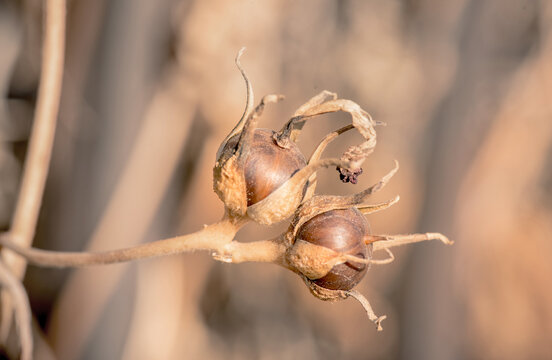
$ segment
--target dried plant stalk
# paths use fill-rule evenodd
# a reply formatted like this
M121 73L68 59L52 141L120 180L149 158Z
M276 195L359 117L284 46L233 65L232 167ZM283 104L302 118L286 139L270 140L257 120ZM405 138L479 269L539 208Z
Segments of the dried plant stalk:
M13 241L23 247L28 247L32 242L34 236L50 161L60 101L65 45L65 26L66 4L65 0L47 0L44 6L44 29L42 63L38 96L30 141L18 198L10 230L11 237ZM24 310L16 311L17 318L24 315L25 319L19 319L17 323L30 322L29 307L23 307L19 304L12 304L12 300L17 301L23 301L20 296L16 299L10 299L6 292L2 292L2 321L0 331L0 338L5 342L9 333L12 321L13 307ZM25 272L26 260L2 250L2 258L5 263L4 269L0 271L11 271L15 279L21 279ZM21 338L22 345L32 348L32 343ZM9 274L2 275L9 278Z
M236 233L245 222L239 222L226 218L219 222L205 227L198 232L186 235L139 245L132 247L102 252L61 252L22 247L10 241L8 233L0 236L0 244L12 250L21 255L30 262L36 265L52 267L76 267L111 264L161 256L202 250L215 251L221 251L223 246L232 241Z
M10 295L13 302L16 323L18 330L18 336L21 348L21 360L29 360L32 358L33 348L32 325L32 320L30 304L24 287L20 280L5 266L4 262L0 260L0 283L5 291Z
M22 246L29 246L34 236L45 184L48 172L59 107L63 72L65 40L65 15L66 9L65 0L48 0L45 4L45 17L42 67L38 92L38 97L32 131L19 194L10 231L13 241ZM23 275L25 266L25 260L11 256L5 252L1 252L6 264L20 279Z

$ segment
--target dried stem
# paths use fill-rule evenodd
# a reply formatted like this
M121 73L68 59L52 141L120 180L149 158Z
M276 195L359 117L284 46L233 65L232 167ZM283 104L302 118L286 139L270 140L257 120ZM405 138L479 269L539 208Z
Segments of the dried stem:
M43 193L49 167L59 107L63 72L65 41L65 20L66 4L65 0L48 0L45 4L44 15L44 33L41 76L32 132L29 143L28 153L23 173L20 193L17 201L10 231L15 242L23 248L30 245L34 236ZM12 272L15 278L21 279L25 271L26 263L24 259L19 258L8 252L2 250L2 257L8 270ZM12 315L12 307L11 300L2 292L2 321L0 335L4 341L9 331Z
M243 243L234 241L224 246L223 252L215 255L215 259L225 262L232 263L255 262L269 262L285 266L284 256L285 254L286 248L281 238L279 237L273 239Z
M19 279L14 275L10 271L0 259L0 283L5 290L10 294L14 304L14 309L16 316L16 320L21 348L21 360L28 360L32 358L33 348L32 325L31 309L25 289Z
M35 265L60 268L67 267L76 267L118 263L147 258L204 250L220 253L224 252L224 246L230 243L239 229L246 222L225 218L219 222L209 225L194 233L126 248L101 252L61 252L22 247L10 241L9 234L0 235L0 244L14 251Z
M14 241L21 246L29 246L34 236L45 183L47 177L59 106L63 71L65 35L65 0L47 0L45 11L45 32L43 50L43 62L38 93L38 97L30 142L23 175L20 193L17 202L10 232ZM7 265L19 279L24 274L25 262L3 254Z

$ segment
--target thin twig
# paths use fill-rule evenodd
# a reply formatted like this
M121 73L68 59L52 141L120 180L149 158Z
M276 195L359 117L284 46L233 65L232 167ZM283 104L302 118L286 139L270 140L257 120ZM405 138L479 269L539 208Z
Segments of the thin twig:
M21 246L29 246L34 238L36 226L50 160L59 107L63 72L65 41L65 22L66 4L65 0L48 0L45 5L44 14L44 34L41 75L32 133L30 138L27 158L25 164L20 192L16 205L10 232L15 242ZM21 279L25 271L26 264L25 260L10 253L2 250L2 255L6 266L16 278ZM2 322L0 336L5 339L10 328L12 307L9 299L2 294Z
M5 290L10 294L14 304L15 318L18 330L18 334L21 347L21 360L28 360L32 358L33 348L32 323L31 310L27 294L20 280L10 272L10 271L0 259L0 283Z
M43 62L40 79L40 83L32 133L24 169L20 193L17 202L10 232L14 241L22 246L30 245L34 235L50 160L60 100L62 75L63 71L65 32L65 0L47 0L45 14L45 31L43 51ZM13 273L17 276L21 276L24 268L24 261L19 260L15 261L11 260L5 261L10 268L19 270Z

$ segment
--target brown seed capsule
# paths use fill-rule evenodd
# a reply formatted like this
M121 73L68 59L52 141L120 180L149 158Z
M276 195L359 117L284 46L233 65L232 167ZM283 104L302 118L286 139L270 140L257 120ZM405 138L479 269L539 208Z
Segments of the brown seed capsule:
M355 207L342 210L333 210L317 215L303 224L298 231L296 236L296 240L302 240L310 243L328 248L342 254L352 255L363 259L371 258L372 245L366 245L364 239L365 235L369 234L369 224L365 217ZM349 290L359 283L365 274L368 268L368 264L356 263L348 261L344 263L336 265L324 276L318 279L312 280L315 284L326 289L335 290Z
M287 181L299 170L306 166L307 163L305 158L295 143L291 143L289 148L283 148L277 145L273 139L274 131L266 129L256 129L253 138L249 152L246 156L243 167L246 185L247 197L247 207L259 202L265 198ZM235 135L225 144L225 149L236 145L240 135Z

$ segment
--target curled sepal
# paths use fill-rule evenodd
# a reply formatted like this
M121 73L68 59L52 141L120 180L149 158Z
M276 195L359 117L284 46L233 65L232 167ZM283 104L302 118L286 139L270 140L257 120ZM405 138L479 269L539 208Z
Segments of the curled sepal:
M382 331L383 329L380 323L388 317L385 315L381 316L377 316L374 312L368 300L362 294L355 290L346 291L346 295L352 297L358 301L362 305L366 312L369 318L376 326L377 331Z
M332 141L340 135L354 128L352 124L346 126L332 132L325 136L323 140L319 144L309 159L309 163L319 160L323 152L331 141ZM310 199L314 194L316 189L317 181L317 175L315 172L309 179L306 191L305 192L304 200Z
M285 147L292 141L296 139L305 122L308 118L323 114L341 111L349 113L352 118L352 124L366 140L362 144L349 147L346 152L341 156L342 160L349 161L351 165L347 167L337 167L340 174L340 179L345 182L357 183L357 176L362 173L361 165L364 161L373 151L376 145L376 132L374 127L381 124L374 121L371 116L356 103L350 100L333 98L327 95L332 93L326 92L322 92L301 107L300 109L275 136L275 139L280 146Z
M334 302L334 301L343 300L351 297L358 301L362 305L368 316L368 317L376 326L377 331L382 331L383 329L381 325L382 321L386 319L386 315L381 316L377 316L374 312L368 300L361 294L355 290L331 290L321 287L305 276L303 274L301 277L313 295L320 300Z
M242 47L239 51L236 57L235 62L245 82L246 86L246 106L243 113L241 118L236 125L223 141L220 146L216 154L216 158L219 159L222 151L227 141L235 135L241 132L249 115L253 109L254 103L254 96L251 84L242 66L241 67L240 59L245 50L245 47Z
M318 170L323 167L336 166L344 166L348 163L338 159L331 158L319 160L309 164L295 173L293 176L267 197L258 203L251 205L247 208L247 215L253 220L261 224L269 225L285 219L293 215L295 211L303 199L305 186L309 178Z
M328 145L332 141L340 135L348 131L353 129L354 127L353 125L349 124L326 135L323 139L319 144L311 156L308 162L312 162L317 160L320 159L321 155L325 149Z
M276 135L276 140L280 146L286 146L290 140L296 142L305 122L304 118L306 113L316 106L328 101L337 99L337 94L326 90L324 90L310 99L298 108L290 120L282 130Z

